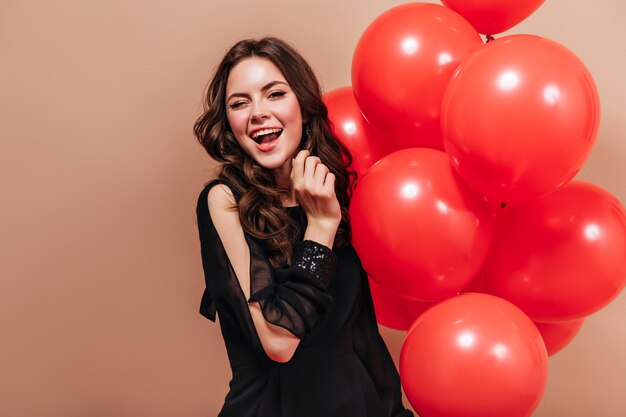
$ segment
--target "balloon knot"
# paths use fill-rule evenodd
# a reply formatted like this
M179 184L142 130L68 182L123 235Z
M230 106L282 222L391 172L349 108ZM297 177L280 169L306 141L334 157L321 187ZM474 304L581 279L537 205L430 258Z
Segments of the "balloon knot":
M493 40L494 40L494 37L491 35L486 35L486 43L488 43Z

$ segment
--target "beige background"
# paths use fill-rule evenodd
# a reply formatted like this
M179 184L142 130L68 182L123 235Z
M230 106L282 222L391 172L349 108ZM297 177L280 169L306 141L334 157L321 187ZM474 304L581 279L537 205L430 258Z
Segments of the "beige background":
M192 135L192 124L200 110L201 95L210 73L227 47L242 37L274 34L290 40L312 62L326 90L349 84L351 56L360 34L377 15L402 1L199 1L155 1L4 0L0 1L0 210L0 333L0 415L16 417L117 417L214 416L228 389L229 369L219 328L197 314L203 282L195 217L195 201L204 181L212 175L212 164ZM625 202L626 117L626 86L623 81L626 4L620 0L586 1L551 0L511 32L540 34L568 46L588 65L598 85L602 102L602 120L597 144L579 177L599 184ZM549 386L535 416L626 416L626 297L624 293L610 305L588 319L579 336L564 351L550 359ZM396 360L404 333L380 328Z

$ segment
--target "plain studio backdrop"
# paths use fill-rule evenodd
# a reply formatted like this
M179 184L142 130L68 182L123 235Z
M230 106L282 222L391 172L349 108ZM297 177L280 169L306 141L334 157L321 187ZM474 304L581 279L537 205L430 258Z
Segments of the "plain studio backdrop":
M311 1L139 0L95 1L65 0L2 0L0 7L0 236L0 415L16 417L195 417L216 415L228 389L230 371L219 327L198 315L199 300L204 287L194 205L204 182L214 174L214 166L192 134L192 124L201 111L202 93L212 71L227 48L240 38L273 34L293 43L313 65L326 91L349 84L352 53L362 32L374 18L402 1ZM601 96L601 124L596 144L579 177L598 184L626 203L625 169L626 149L626 86L624 82L626 27L626 4L622 1L549 0L525 21L507 33L532 33L556 40L576 53L591 71ZM548 387L535 416L626 416L626 294L622 294L607 307L588 318L576 340L550 360ZM397 364L404 333L379 327Z

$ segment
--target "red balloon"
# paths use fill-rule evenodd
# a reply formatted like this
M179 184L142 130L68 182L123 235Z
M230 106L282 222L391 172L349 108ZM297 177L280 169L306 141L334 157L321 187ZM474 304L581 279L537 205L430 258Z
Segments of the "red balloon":
M488 204L461 181L450 165L445 153L427 148L409 148L388 155L373 165L356 188L351 201L350 211L354 246L360 257L366 271L388 290L410 298L427 301L437 301L455 295L468 284L480 269L487 255L493 234L491 214Z
M545 0L442 0L443 4L449 7L457 12L470 22L478 32L485 34L495 34L503 32L518 24L532 14Z
M374 20L363 33L354 52L352 64L352 84L357 101L367 120L394 139L389 144L389 151L412 147L424 146L443 150L443 144L440 123L441 102L446 85L461 60L483 43L480 36L470 24L451 9L439 5L427 3L408 3L390 9Z
M583 63L571 52L554 41L531 35L515 35L501 38L489 43L478 50L462 63L448 85L442 105L442 127L445 138L445 148L459 174L480 193L498 201L511 202L528 201L549 194L572 179L579 170L590 152L595 141L599 120L599 99L593 79Z
M384 135L366 121L362 115L354 97L352 87L342 87L326 93L322 98L328 109L328 116L334 127L334 133L341 142L352 154L353 162L350 168L357 172L360 179L368 168L384 155L379 148L385 140Z
M540 332L545 344L549 356L552 356L560 351L571 342L578 333L583 325L584 319L581 319L573 321L556 323L548 323L534 322Z
M533 202L507 209L500 219L491 251L484 267L484 274L481 284L481 291L505 298L519 307L534 320L544 322L556 322L576 320L598 311L618 295L626 284L626 211L623 205L612 195L598 186L580 181L574 181L549 196Z
M490 295L473 293L460 295L439 303L422 314L411 327L403 344L400 356L400 373L403 386L408 400L421 417L507 417L530 416L542 397L547 379L547 352L538 330L531 320L520 310L509 302Z
M460 293L466 293L481 292L482 285L481 283L484 272L481 270L470 282L469 284L460 291Z
M433 305L434 303L410 299L398 294L393 293L385 288L370 277L369 281L376 317L378 323L387 327L398 330L408 330L417 317Z

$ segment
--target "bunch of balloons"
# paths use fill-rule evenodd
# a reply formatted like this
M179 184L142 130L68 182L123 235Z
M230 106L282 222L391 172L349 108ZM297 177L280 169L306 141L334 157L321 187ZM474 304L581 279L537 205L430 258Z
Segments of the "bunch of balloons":
M350 207L354 245L369 276L378 321L385 326L408 331L400 356L400 373L408 399L421 416L528 416L537 407L546 385L547 357L563 348L577 333L586 317L612 301L626 285L626 209L615 197L596 185L572 180L592 150L598 130L600 109L596 86L587 68L571 51L554 41L534 35L491 36L513 27L537 9L544 0L443 0L445 6L428 3L407 3L384 12L367 27L355 49L352 65L352 86L330 91L324 98L337 136L354 155L352 169L360 174ZM488 35L485 44L479 33Z

